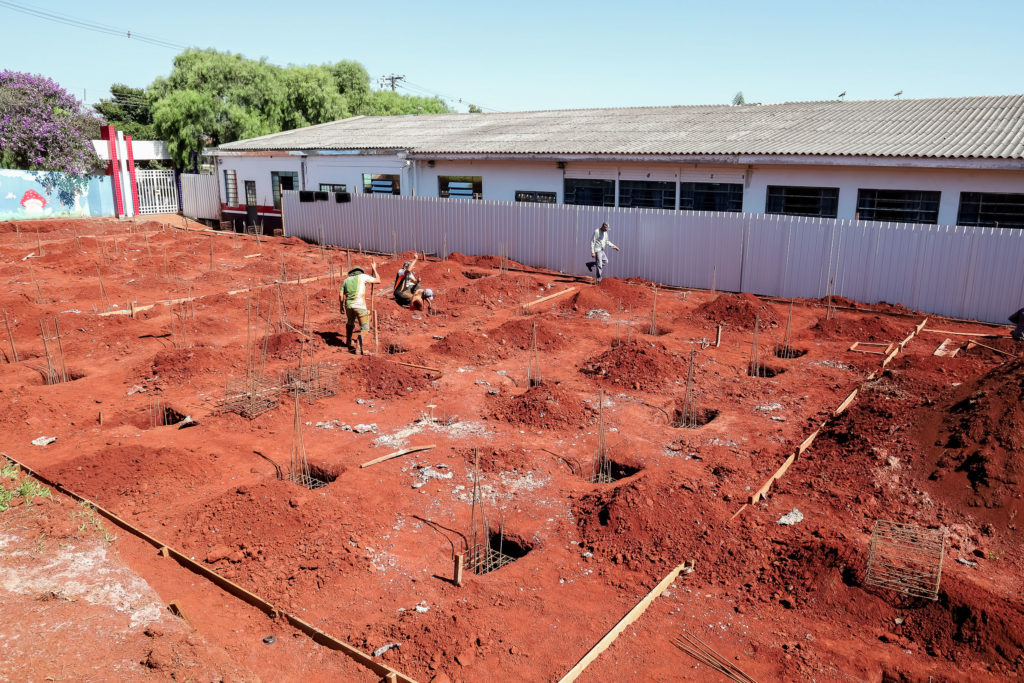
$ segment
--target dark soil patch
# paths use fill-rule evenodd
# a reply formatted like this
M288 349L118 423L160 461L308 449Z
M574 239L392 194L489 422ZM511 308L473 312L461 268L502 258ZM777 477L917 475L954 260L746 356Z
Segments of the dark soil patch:
M362 376L360 391L364 392L374 398L392 398L399 396L407 395L425 388L429 385L430 375L425 371L396 364L376 356L367 356L360 359L359 364L359 372Z

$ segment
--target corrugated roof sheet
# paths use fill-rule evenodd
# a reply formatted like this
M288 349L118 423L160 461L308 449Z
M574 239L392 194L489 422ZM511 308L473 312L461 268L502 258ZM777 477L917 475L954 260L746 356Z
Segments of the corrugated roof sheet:
M221 145L224 151L344 149L406 149L414 153L477 154L770 155L803 155L1007 159L1024 159L1024 95L985 97L855 101L798 102L762 105L721 105L562 110L477 114L448 114L384 117L358 117Z

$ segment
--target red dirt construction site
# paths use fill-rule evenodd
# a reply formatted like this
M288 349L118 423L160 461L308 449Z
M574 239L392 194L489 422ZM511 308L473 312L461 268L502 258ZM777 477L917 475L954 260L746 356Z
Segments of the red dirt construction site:
M1008 328L927 316L898 306L832 299L790 301L608 278L599 285L489 256L421 259L416 271L436 295L433 315L399 308L388 286L410 254L366 254L281 238L210 231L175 216L145 221L90 219L1 222L0 445L0 605L5 616L0 661L11 680L174 680L615 681L635 680L1004 681L1024 675L1022 443L1022 359ZM383 281L373 292L374 327L365 357L349 354L337 296L343 272L377 261Z

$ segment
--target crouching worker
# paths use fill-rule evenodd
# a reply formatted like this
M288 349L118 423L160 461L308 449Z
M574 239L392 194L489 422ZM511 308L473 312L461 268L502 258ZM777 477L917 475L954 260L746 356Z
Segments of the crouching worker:
M359 326L358 337L359 353L365 356L364 341L364 336L370 324L370 315L366 301L367 286L381 282L377 269L377 263L372 263L372 276L366 275L361 268L357 267L351 269L343 283L339 295L341 311L346 315L346 345L351 353L356 353L356 349L352 344L352 335L356 322Z
M1011 337L1016 341L1020 342L1024 341L1024 308L1017 311L1010 316L1009 315L1009 320L1016 325L1015 329L1011 332Z

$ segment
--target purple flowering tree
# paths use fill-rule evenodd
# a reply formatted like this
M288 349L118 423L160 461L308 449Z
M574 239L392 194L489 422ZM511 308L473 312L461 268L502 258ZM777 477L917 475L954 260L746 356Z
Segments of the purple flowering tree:
M41 75L5 70L0 72L0 168L61 172L76 178L102 169L103 165L93 150L90 140L98 136L100 121L82 108L82 103L52 80Z

